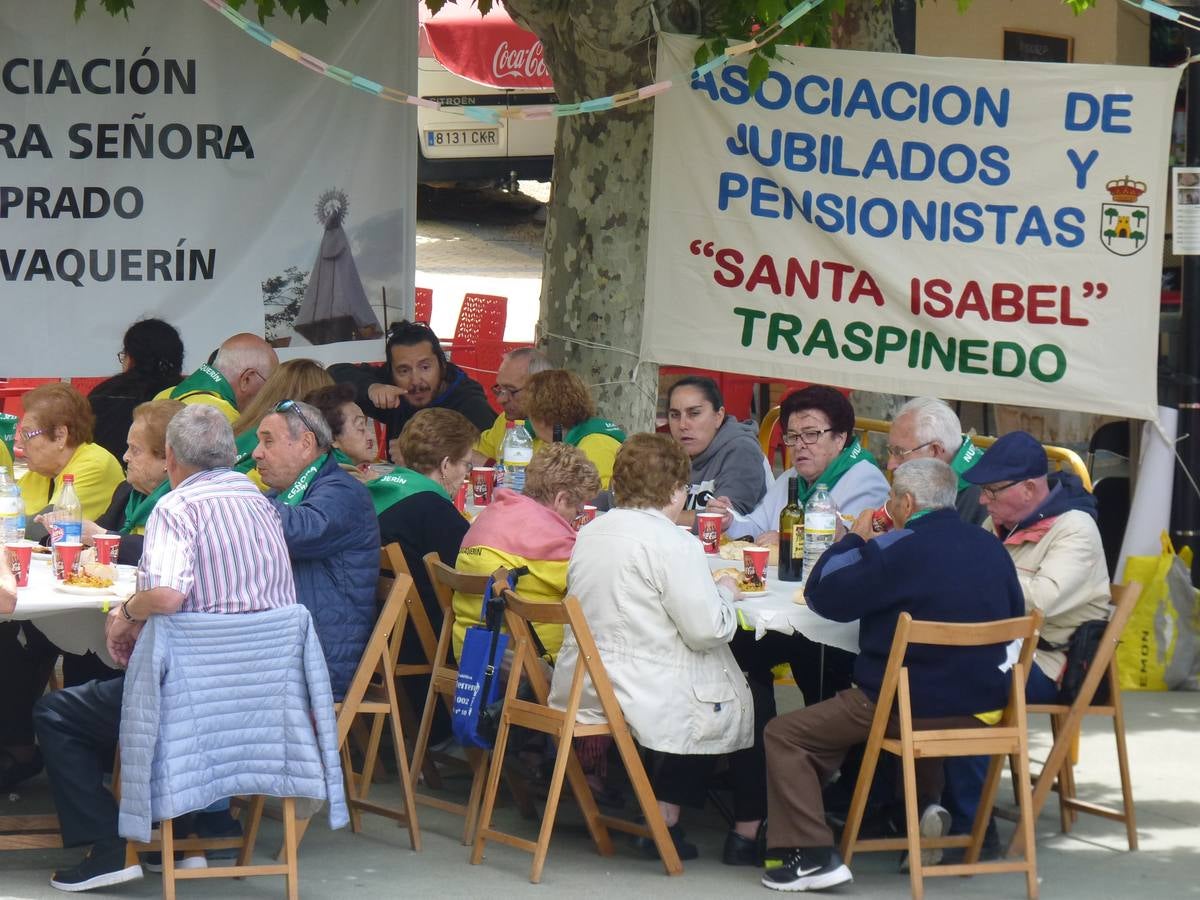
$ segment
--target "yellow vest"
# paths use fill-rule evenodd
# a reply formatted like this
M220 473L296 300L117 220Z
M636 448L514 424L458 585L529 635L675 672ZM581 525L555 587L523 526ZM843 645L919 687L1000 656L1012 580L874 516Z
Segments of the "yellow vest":
M94 521L108 509L116 489L125 479L125 474L120 464L108 450L98 444L88 443L79 446L58 477L52 479L31 470L21 478L18 484L25 503L26 517L31 521L33 516L57 502L61 493L64 474L74 475L74 488L82 506L83 519Z
M216 394L204 392L185 394L178 400L186 405L198 404L209 405L219 409L232 425L240 417L237 409L222 397ZM175 385L162 391L155 395L154 400L171 399L171 394L175 389Z

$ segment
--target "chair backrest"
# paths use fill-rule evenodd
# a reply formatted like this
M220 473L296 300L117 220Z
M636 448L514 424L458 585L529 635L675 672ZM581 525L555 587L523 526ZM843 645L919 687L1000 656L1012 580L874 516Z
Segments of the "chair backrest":
M507 298L495 295L478 294L469 292L464 297L455 329L453 344L456 352L461 347L471 347L481 340L502 342L507 316Z
M489 580L494 576L461 572L445 564L435 552L430 552L423 557L424 563L440 607L445 615L453 617L452 600L454 592L483 595Z
M1078 695L1077 699L1085 699L1090 705L1101 679L1111 676L1110 690L1119 692L1119 682L1116 659L1116 649L1144 588L1140 583L1131 582L1123 585L1112 584L1110 602L1112 609L1109 621Z
M899 616L878 700L879 707L890 709L895 697L907 649L912 644L957 647L973 647L1010 643L1016 640L1022 641L1021 651L1013 672L1021 674L1021 685L1013 684L1013 690L1024 692L1024 680L1027 676L1043 618L1042 613L1036 609L1028 616L980 623L952 623L915 620L906 612Z

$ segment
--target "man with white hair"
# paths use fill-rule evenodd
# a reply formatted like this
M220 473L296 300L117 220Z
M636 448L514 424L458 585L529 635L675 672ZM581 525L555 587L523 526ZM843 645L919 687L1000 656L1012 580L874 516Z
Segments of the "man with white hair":
M806 586L807 606L819 615L841 622L860 621L860 652L854 664L853 686L822 702L776 718L766 726L764 738L768 771L767 860L762 882L768 888L785 891L821 890L853 879L834 847L833 835L825 820L822 785L839 768L847 751L868 738L898 618L905 611L915 619L958 623L991 621L1023 615L1024 603L1015 567L1000 541L983 529L963 522L954 509L958 478L946 462L918 458L896 468L888 502L896 527L883 535L872 531L870 509L859 515L851 531L824 554L811 572ZM1006 705L1010 676L1000 668L1007 656L1004 644L982 647L943 648L936 653L909 655L907 663L916 727L984 727L983 716ZM942 786L942 760L918 762L917 777L923 836L944 835L950 816L938 803Z
M487 464L491 460L499 460L502 445L509 421L526 418L524 391L530 376L553 368L552 364L542 351L533 347L520 347L505 354L496 373L496 382L490 390L502 409L492 425L482 432L472 452L472 464L479 466ZM541 441L534 436L534 450L540 449Z
M230 422L234 422L258 392L278 364L276 352L262 337L248 333L238 333L222 343L210 365L204 364L175 387L159 393L154 399L176 399L188 405L199 404L212 406L220 410Z
M904 462L922 458L936 458L948 464L959 478L955 506L963 520L972 524L982 524L988 513L980 502L980 487L965 480L964 473L977 463L984 453L962 431L958 417L948 404L939 399L931 397L918 397L910 400L902 406L893 419L888 440L888 470L894 470Z

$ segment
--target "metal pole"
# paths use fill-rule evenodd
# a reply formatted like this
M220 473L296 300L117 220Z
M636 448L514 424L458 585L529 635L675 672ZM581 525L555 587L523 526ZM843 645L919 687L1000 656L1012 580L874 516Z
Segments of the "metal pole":
M1200 472L1200 255L1183 256L1179 362L1176 374L1176 399L1179 416L1178 435L1189 436L1177 445L1184 467L1195 476ZM1192 578L1194 583L1200 580L1200 501L1187 478L1178 470L1175 475L1171 523L1171 535L1177 549L1190 545L1194 555ZM1187 166L1200 166L1200 65L1192 64L1187 72L1186 145ZM1188 38L1192 53L1200 52L1200 33L1189 29Z

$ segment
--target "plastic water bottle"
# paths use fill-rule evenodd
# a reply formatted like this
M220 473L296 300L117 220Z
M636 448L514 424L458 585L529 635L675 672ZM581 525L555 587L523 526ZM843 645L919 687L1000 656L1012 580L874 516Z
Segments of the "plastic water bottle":
M504 472L504 488L523 494L525 482L525 471L533 455L533 441L524 425L524 420L510 420L506 429L506 433L501 450L501 455Z
M74 476L66 473L63 477L63 485L58 501L55 505L54 511L55 515L54 522L55 531L59 536L56 542L81 542L82 526L82 507L74 487Z
M17 484L8 474L4 467L0 467L0 540L7 542L23 540L25 532L25 523L24 502Z
M805 581L822 555L835 541L836 529L836 507L827 486L819 483L806 503L804 517L804 573Z

